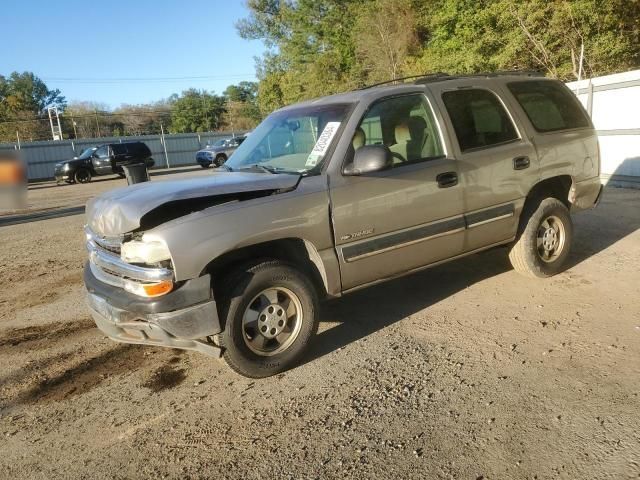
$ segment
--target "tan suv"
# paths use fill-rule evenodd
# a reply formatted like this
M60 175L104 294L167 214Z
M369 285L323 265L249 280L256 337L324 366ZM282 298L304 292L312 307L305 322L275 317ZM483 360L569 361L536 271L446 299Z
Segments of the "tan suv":
M531 277L547 277L563 269L574 233L569 212L594 207L601 193L597 136L587 114L571 92L560 82L529 74L495 74L459 77L440 75L418 79L414 83L370 88L296 104L272 113L246 140L222 167L199 177L139 184L106 192L88 203L86 235L90 257L85 272L88 302L97 325L114 340L195 350L214 356L222 356L233 369L246 376L263 377L283 371L299 360L318 328L318 299L339 296L374 283L500 245L509 245L509 256L516 270Z

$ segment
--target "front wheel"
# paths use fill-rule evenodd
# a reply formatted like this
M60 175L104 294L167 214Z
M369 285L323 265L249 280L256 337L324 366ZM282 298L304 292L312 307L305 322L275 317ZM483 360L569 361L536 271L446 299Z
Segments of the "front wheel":
M223 165L226 162L227 158L225 155L219 155L215 158L214 165L215 167L219 167Z
M243 376L254 378L263 378L279 373L294 366L305 352L318 327L318 303L316 291L308 277L295 268L285 263L277 261L265 261L239 270L229 278L229 289L222 304L222 319L225 323L225 328L220 337L220 343L224 351L223 358L232 369Z
M74 179L76 183L89 183L91 180L91 173L88 169L84 168L81 168L76 171L74 175Z
M536 205L532 205L524 210L519 236L509 253L509 257L514 269L520 273L530 277L545 278L553 275L561 271L568 256L573 236L573 226L569 211L563 203L555 198L545 198Z

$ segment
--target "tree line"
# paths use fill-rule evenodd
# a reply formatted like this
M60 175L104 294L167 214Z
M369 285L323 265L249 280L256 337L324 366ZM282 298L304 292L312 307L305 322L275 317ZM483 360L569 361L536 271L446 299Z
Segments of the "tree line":
M257 83L244 81L230 86L220 95L205 90L189 89L156 102L134 105L122 105L113 109L102 103L90 101L80 101L68 102L59 89L50 89L44 81L31 72L14 72L7 76L0 75L0 142L50 140L52 136L47 109L52 106L58 108L63 139L155 134L163 130L168 133L203 132L218 130L251 130L261 119L257 103Z
M240 35L247 39L262 39L269 48L259 61L258 105L263 114L283 105L305 99L357 88L365 85L410 75L440 72L459 74L521 69L542 71L548 76L567 81L576 79L579 73L580 57L583 51L583 78L638 68L640 61L640 1L635 0L259 0L248 0L249 16L236 24Z
M64 138L135 135L157 133L163 128L167 132L201 132L222 129L249 130L274 109L301 100L358 88L370 84L410 75L440 72L471 73L521 69L542 71L549 76L567 81L578 78L582 54L583 78L638 68L640 64L640 0L247 0L249 15L236 25L242 38L262 40L268 48L257 64L258 82L243 82L230 86L220 95L204 90L190 89L157 102L139 105L123 105L111 111L106 105L93 102L68 102L59 90L50 88L32 72L13 73L6 77L0 75L0 142L15 142L18 135L24 140L51 139L46 107L55 105L61 113L62 130Z

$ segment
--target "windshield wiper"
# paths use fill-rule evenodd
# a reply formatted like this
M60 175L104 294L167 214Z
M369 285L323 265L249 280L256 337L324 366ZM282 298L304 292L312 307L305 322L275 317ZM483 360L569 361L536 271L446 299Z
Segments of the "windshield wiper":
M275 167L271 167L260 164L254 164L248 167L240 169L243 170L250 170L255 169L260 170L267 173L275 174L279 173Z

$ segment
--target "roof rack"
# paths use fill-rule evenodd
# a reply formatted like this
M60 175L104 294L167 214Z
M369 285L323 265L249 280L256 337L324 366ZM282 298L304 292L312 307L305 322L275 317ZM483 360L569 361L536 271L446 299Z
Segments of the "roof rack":
M414 75L393 79L365 86L357 90L364 90L397 82L403 83L407 80L414 80L413 84L425 84L440 81L457 79L462 78L475 78L484 77L486 78L502 76L518 76L541 77L545 76L544 72L533 70L504 70L500 71L469 74L456 74L452 75L444 72L436 72L428 74Z

